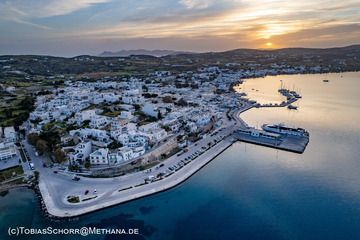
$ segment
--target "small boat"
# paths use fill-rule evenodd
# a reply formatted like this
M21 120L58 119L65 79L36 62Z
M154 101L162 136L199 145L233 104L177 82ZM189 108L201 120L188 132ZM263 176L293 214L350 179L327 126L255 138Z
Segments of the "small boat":
M326 83L331 81L327 79L324 79L323 82L327 82Z
M287 106L288 109L293 110L297 110L298 107L290 104L290 105Z

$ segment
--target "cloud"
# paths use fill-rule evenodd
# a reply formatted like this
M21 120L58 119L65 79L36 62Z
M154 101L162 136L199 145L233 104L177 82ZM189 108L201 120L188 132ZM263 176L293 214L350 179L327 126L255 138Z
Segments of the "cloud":
M45 1L29 0L14 0L8 1L0 2L0 20L5 20L36 27L46 29L50 29L47 26L39 24L33 23L34 19L44 18L56 16L69 14L82 9L87 8L95 4L104 3L111 1L112 0L75 0L77 1L69 0L49 0Z
M207 8L216 2L215 0L180 0L180 4L181 4L187 8L190 9L202 9Z
M86 39L87 43L93 42L98 44L110 41L114 43L137 43L141 49L150 46L155 46L159 42L174 49L178 46L185 51L187 47L202 49L215 50L237 47L259 47L269 41L280 47L318 44L321 40L329 45L341 43L342 36L345 42L358 43L360 18L360 5L359 0L306 0L298 1L276 0L0 0L0 32L4 35L14 39L18 38L44 42L50 39L62 39L63 43L69 42L80 47L78 42L73 39ZM343 28L347 33L338 33ZM27 35L22 31L27 29ZM35 32L33 28L40 29Z

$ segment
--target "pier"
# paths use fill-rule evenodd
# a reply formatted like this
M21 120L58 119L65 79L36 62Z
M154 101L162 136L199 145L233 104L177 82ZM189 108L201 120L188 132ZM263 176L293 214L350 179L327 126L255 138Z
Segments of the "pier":
M234 137L239 141L250 143L263 146L279 149L296 153L303 153L310 139L307 137L294 136L282 134L276 134L252 128L247 128L245 129L239 129L234 133Z
M279 103L257 104L256 106L257 108L264 107L284 107L291 106L291 104L295 102L299 99L302 98L301 95L294 91L291 91L287 89L282 88L278 90L279 93L285 97L286 97L286 101Z

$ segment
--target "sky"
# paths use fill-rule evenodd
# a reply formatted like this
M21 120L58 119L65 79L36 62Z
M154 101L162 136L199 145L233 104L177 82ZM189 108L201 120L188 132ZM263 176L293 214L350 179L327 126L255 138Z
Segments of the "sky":
M0 0L0 55L9 54L34 54L64 56L74 56L84 54L97 55L104 51L117 51L123 49L165 49L200 52L213 51L221 51L239 48L266 48L303 47L330 47L360 44L360 0L210 0Z

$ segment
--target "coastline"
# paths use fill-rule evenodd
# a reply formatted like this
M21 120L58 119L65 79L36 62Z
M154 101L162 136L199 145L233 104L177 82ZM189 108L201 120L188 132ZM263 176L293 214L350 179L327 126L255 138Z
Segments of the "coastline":
M92 206L88 206L82 210L71 210L71 213L62 210L56 209L53 201L44 183L39 183L38 188L40 195L40 201L42 208L45 212L45 215L51 218L59 219L66 218L73 218L78 216L85 215L92 212L97 211L117 205L121 204L141 198L142 198L162 192L166 191L177 186L185 181L201 169L224 151L238 140L234 140L224 148L216 153L208 159L203 163L195 168L191 169L180 177L172 182L146 191L140 192L136 192L128 196L117 196L117 198L113 200L109 200L102 204L96 204ZM247 108L236 111L237 115L252 108L253 106ZM272 75L270 76L285 75L300 75L305 73L295 73L293 74L280 74ZM323 73L314 73L316 74L339 73L341 72L325 72ZM243 124L247 124L239 117L236 119ZM249 79L254 78L262 78L267 76L249 77ZM141 190L143 186L148 186L146 185L136 187L136 190L140 189ZM225 139L221 142L217 144L220 144L227 140ZM171 177L177 174L179 172L175 172ZM123 192L127 194L128 190L125 190ZM198 159L195 161L198 162L202 160ZM201 158L204 156L200 156L197 158ZM166 179L158 182L166 181ZM133 191L135 189L128 189ZM315 74L313 73L307 73L310 74Z
M128 191L118 192L114 194L121 195L126 195L124 196L116 196L116 198L112 200L107 201L101 204L97 204L90 206L77 210L72 210L69 212L57 208L52 200L48 191L45 183L40 182L38 188L41 193L41 197L40 202L46 208L41 208L49 218L64 219L68 218L68 219L84 215L107 208L152 195L166 191L171 189L179 185L184 182L208 164L219 155L231 146L237 141L232 140L228 139L224 139L224 140L216 145L217 148L215 153L210 153L199 156L190 169L181 169L167 178L150 184L155 184L159 185L149 190L143 191L143 188L149 184L147 184L140 186L134 189L130 189L130 191L135 191L135 193L125 194ZM182 170L186 170L187 172L183 174ZM163 184L162 180L163 181L168 181L167 183ZM178 177L174 179L170 179L170 178Z

